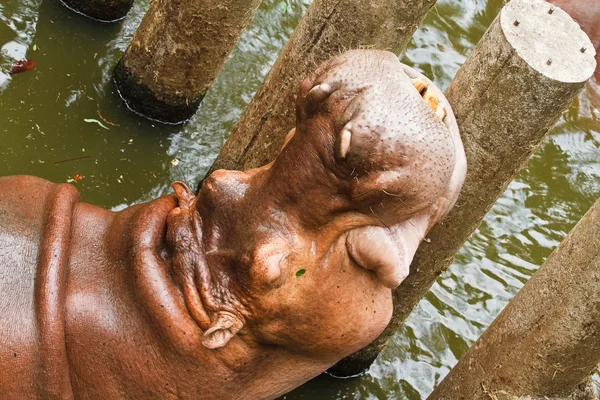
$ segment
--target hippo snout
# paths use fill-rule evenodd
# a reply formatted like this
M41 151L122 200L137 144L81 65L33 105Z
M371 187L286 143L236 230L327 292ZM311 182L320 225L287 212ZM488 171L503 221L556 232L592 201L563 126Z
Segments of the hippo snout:
M393 53L373 50L355 50L343 54L323 64L303 81L297 99L297 121L294 138L282 152L275 165L280 174L294 167L294 173L285 176L299 190L292 204L298 204L298 197L314 193L323 199L319 207L310 206L302 215L303 225L318 228L326 225L337 227L339 235L344 235L347 255L354 264L375 272L383 286L396 287L408 274L410 264L417 248L433 225L449 211L455 202L466 174L466 159L453 111L443 93L426 77L400 62Z
M394 224L435 203L448 188L457 160L455 141L459 136L453 113L443 93L423 75L400 63L394 54L386 51L349 51L323 65L304 81L298 97L298 125L310 125L309 119L326 119L329 125L331 158L328 166L340 179L348 182L348 193L357 208L366 213L374 214L386 224Z

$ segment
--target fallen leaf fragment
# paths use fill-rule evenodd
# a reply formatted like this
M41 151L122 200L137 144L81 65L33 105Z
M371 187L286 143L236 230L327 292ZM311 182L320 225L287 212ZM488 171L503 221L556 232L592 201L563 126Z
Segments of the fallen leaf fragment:
M552 366L555 370L561 372L565 372L567 368L559 363L553 363Z
M95 119L84 119L84 122L89 123L95 123L97 124L103 128L108 130L109 128L101 122Z
M83 176L78 173L76 173L73 177L66 180L67 183L72 183L70 184L76 183L82 180L83 178Z
M35 65L35 61L31 60L23 59L24 60L19 60L14 62L11 67L10 72L11 75L28 71L33 69Z

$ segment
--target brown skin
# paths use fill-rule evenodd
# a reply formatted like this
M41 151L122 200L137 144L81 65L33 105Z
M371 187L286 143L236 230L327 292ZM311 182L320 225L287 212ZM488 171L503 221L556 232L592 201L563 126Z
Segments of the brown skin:
M452 207L465 175L465 158L452 112L440 91L429 84L446 115L442 123L437 105L427 105L392 52L352 51L324 64L302 84L297 103L298 122L277 159L267 166L244 172L217 170L203 184L197 197L182 182L173 183L174 194L115 213L81 202L72 185L55 185L34 177L0 178L0 344L0 390L10 398L133 398L270 399L287 392L373 340L386 326L392 314L391 289L405 279L414 251L432 225Z

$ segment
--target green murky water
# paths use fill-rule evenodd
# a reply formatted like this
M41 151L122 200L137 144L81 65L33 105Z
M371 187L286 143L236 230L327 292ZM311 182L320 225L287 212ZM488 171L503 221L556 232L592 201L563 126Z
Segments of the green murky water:
M117 96L110 74L146 10L149 1L139 0L123 23L103 24L88 20L65 9L57 0L0 0L0 175L31 174L62 183L78 174L84 178L76 184L85 201L116 209L166 193L172 180L182 180L194 185L207 170L227 135L264 77L310 1L306 0L265 0L250 28L244 35L194 119L183 126L165 126L147 121L129 112ZM585 91L567 112L518 178L512 183L457 258L450 271L441 277L367 375L359 379L340 382L323 376L286 395L285 399L424 399L600 195L600 111L593 109ZM502 0L439 0L402 60L417 67L445 88L501 7ZM10 77L6 72L14 60L24 58L36 60L35 70ZM84 119L103 119L117 126L104 123L109 130Z

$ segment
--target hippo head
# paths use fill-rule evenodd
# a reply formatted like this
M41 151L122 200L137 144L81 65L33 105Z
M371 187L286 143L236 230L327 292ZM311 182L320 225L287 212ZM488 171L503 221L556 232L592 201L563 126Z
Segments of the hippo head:
M392 312L391 290L406 278L415 251L429 230L454 204L466 173L465 155L452 111L444 96L428 79L400 63L395 55L384 51L358 50L345 53L322 65L302 83L297 100L297 122L277 159L266 166L244 172L218 170L203 182L200 192L196 197L181 183L173 184L180 204L169 216L168 239L174 252L174 271L182 285L186 303L193 317L204 332L203 344L211 349L225 346L233 337L288 349L323 361L324 368L369 343L386 327Z

